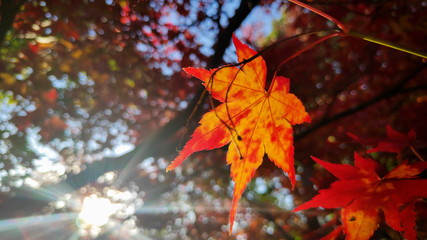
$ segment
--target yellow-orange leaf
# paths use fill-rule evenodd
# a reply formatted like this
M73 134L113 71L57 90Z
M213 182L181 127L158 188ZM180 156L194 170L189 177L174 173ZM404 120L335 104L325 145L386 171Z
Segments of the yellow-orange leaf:
M265 91L266 65L262 57L258 57L243 65L241 69L234 67L227 67L220 69L207 70L198 68L185 68L184 71L202 80L212 96L223 103L203 116L198 127L179 155L166 170L169 171L181 164L184 159L194 152L222 147L232 141L228 148L227 163L231 165L231 177L235 183L232 207L230 213L230 234L232 229L238 202L244 190L257 168L261 165L265 152L271 161L287 173L293 186L295 182L294 163L293 155L294 151L293 144L292 125L310 121L310 118L300 100L294 95L289 93L289 79L282 77L275 77L268 91ZM236 48L239 62L249 59L258 53L242 43L233 35L233 41Z

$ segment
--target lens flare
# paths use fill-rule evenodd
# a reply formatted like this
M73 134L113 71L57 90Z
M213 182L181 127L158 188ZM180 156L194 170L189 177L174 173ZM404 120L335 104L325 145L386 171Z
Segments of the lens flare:
M99 227L104 225L108 223L110 217L116 210L114 204L112 204L110 200L106 198L99 198L94 194L84 198L82 208L79 214L79 218L84 224Z

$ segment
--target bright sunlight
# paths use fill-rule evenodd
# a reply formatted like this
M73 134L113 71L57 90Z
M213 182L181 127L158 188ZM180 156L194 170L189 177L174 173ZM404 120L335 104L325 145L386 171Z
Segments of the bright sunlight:
M81 211L79 214L79 218L84 224L93 226L98 227L105 225L109 220L110 216L116 211L114 204L112 204L110 200L106 198L100 198L93 194L84 198Z

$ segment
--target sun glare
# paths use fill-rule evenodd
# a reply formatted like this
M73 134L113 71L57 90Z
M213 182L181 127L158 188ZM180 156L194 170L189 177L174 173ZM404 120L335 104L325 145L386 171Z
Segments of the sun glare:
M104 225L108 223L110 216L115 212L115 208L114 204L112 204L110 200L106 198L102 198L98 197L94 194L84 198L82 208L78 218L87 225L99 227Z

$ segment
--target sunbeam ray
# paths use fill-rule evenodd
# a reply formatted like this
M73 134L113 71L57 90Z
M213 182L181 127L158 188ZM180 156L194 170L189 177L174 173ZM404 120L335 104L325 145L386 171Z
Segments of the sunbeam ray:
M59 186L58 185L54 185L54 187L47 185L49 186L37 188L27 187L22 187L16 190L16 196L22 198L37 200L37 201L50 202L56 201L58 200L66 194L75 191L70 186L63 184Z
M42 215L27 217L17 218L2 220L0 222L0 233L6 231L17 228L22 228L26 227L35 226L45 225L49 224L74 220L77 218L78 214L73 212L68 212L70 213L62 213L47 215Z

